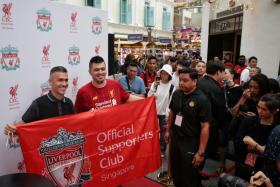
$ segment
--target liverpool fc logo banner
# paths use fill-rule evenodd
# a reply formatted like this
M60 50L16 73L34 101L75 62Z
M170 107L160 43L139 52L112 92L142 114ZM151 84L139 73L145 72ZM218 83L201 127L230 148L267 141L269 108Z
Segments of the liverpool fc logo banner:
M27 172L35 173L46 176L57 186L61 187L88 186L115 186L124 184L138 177L144 176L150 172L154 171L160 167L161 163L159 140L159 133L154 96L143 100L131 103L84 113L57 117L21 125L17 127L18 132Z

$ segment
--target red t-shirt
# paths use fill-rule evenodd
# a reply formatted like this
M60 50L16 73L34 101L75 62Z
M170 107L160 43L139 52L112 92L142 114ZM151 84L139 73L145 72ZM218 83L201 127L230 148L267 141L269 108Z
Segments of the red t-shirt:
M240 66L241 65L236 65L234 68L237 74L238 74L238 78L234 81L235 83L240 84L240 77L241 73L247 66L246 65Z
M155 80L156 76L156 73L152 72L154 73L150 73L148 72L150 71L146 70L140 74L140 76L143 80L145 85L145 87L149 87L150 88L152 84Z
M93 108L98 109L110 107L120 104L125 103L129 97L129 95L122 87L119 83L119 82L112 80L107 80L106 86L102 88L97 88L93 86L91 82L87 84L80 88L77 94L75 105L75 111L78 113L88 111Z

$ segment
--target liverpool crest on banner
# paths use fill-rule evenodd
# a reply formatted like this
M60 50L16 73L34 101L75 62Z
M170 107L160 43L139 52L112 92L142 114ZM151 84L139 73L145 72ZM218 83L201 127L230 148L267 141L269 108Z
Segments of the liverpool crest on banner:
M85 159L84 150L84 146L85 138L81 132L75 133L71 132L67 133L65 129L60 128L55 136L49 137L48 140L42 140L40 148L40 154L44 156L46 170L42 173L53 180L57 186L62 187L69 187L73 186L80 185L91 178L91 175L89 167L88 159Z

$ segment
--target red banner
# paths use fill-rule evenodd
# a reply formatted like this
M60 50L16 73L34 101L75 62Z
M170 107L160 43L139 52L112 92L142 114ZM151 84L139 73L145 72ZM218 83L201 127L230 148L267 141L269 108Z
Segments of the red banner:
M34 122L27 124L19 125L17 129L24 158L27 172L35 173L43 175L49 178L58 186L63 187L81 184L77 186L114 186L121 185L138 177L144 176L160 167L161 161L159 139L159 132L154 97L150 97L139 101L110 108L73 115L63 116Z

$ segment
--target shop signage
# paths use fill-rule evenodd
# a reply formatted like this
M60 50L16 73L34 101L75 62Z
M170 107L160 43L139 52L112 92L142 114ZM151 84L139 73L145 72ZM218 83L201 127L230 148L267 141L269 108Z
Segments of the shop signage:
M243 11L243 5L241 5L236 7L235 7L228 10L222 11L223 12L218 12L216 17L219 18L232 15L235 14L244 12Z
M143 34L128 34L128 40L131 41L142 41L143 39Z
M171 43L171 39L169 38L159 38L159 42L162 43L167 43L167 44Z

